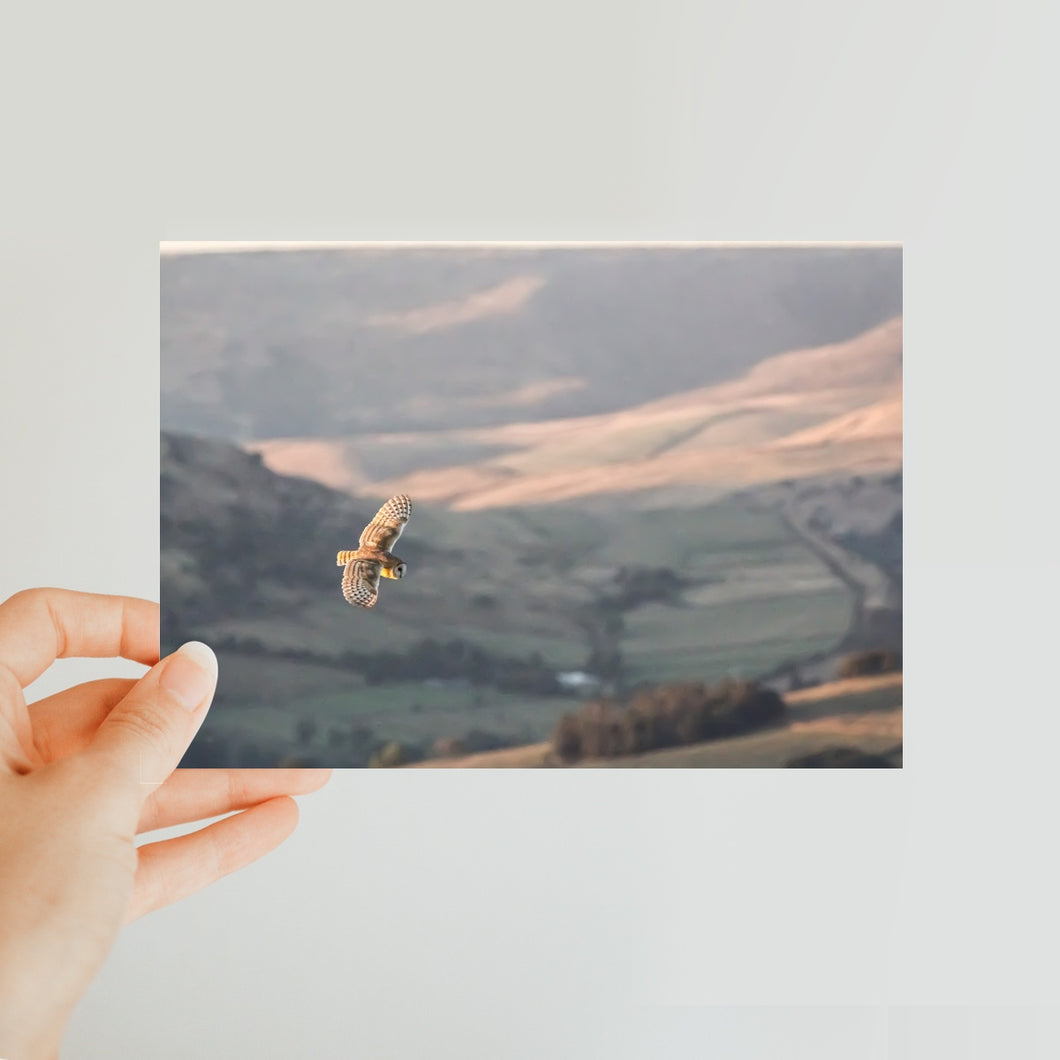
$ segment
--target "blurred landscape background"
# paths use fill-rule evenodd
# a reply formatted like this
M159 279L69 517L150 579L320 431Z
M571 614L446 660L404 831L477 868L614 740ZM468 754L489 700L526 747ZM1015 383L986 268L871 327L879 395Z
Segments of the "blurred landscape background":
M900 247L780 247L348 247L161 255L161 555L162 651L195 637L213 645L221 661L217 697L184 765L677 766L888 766L901 765L902 505L902 304ZM341 597L335 552L351 548L380 503L397 491L411 494L414 514L396 550L410 567L401 585L384 581L374 610L353 609Z

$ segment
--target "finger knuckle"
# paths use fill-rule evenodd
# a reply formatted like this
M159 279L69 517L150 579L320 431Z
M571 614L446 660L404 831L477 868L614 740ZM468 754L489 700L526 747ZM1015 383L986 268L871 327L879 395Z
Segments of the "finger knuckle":
M111 715L111 723L123 736L153 748L166 748L171 741L171 728L161 711L153 708L142 708L121 711Z

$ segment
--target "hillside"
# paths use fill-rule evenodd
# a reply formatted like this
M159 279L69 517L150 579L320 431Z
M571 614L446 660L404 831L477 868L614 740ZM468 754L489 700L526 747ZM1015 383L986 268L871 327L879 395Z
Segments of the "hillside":
M316 733L305 746L328 759L330 742L355 728L421 745L476 730L524 743L544 736L570 702L557 684L559 672L584 670L615 684L776 673L778 683L827 677L836 651L860 625L860 557L889 580L900 574L901 476L793 484L673 509L644 509L621 503L599 508L559 504L466 512L440 508L414 498L414 517L399 546L410 572L403 582L384 584L379 605L369 613L350 608L341 598L334 554L353 545L377 502L269 470L258 457L225 442L169 434L162 436L161 581L163 651L191 637L212 643L221 659L221 680L204 739L250 741L260 749L243 764L268 764L266 748L290 747L302 722ZM811 524L832 550L827 563L804 529ZM794 670L789 662L817 659Z
M830 682L814 688L785 694L789 717L782 723L759 732L619 758L580 760L575 768L778 768L795 757L821 752L836 746L851 747L874 754L887 754L902 744L902 677L900 673ZM534 744L456 757L428 759L409 768L554 768L562 765L552 754L548 741Z
M401 489L429 501L464 510L539 504L619 493L690 490L699 500L758 483L833 474L871 474L899 468L902 460L902 324L898 317L838 344L787 352L760 362L740 378L599 415L509 423L487 428L365 434L335 438L269 439L250 444L271 468L283 473L311 476L334 487L384 496Z
M901 247L489 247L366 248L162 257L161 264L161 420L163 429L247 441L283 438L330 438L386 432L450 431L598 415L735 379L777 354L844 341L901 313Z
M362 527L377 507L371 500L361 502L304 478L277 475L262 465L261 458L223 441L163 433L160 444L161 582L163 593L163 642L173 644L209 621L246 616L282 615L300 603L334 587L334 570L335 542L356 542L354 527ZM417 554L431 551L424 543L414 542L411 549Z

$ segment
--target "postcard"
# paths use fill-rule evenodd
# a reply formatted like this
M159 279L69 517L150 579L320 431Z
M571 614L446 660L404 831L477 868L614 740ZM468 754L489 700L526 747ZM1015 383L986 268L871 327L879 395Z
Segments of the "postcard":
M900 767L902 762L902 247L898 244L194 244L161 246L161 560L162 652L193 638L212 645L220 662L215 703L182 764L197 767L560 768Z

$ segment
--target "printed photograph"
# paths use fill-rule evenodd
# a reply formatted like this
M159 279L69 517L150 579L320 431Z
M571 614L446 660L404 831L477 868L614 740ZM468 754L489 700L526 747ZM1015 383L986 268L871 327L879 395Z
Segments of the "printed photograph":
M479 768L901 768L902 761L902 249L899 244L547 244L165 243L161 244L161 651L200 639L216 650L220 674L214 705L181 764L194 767Z

